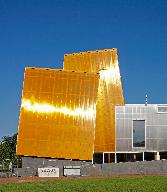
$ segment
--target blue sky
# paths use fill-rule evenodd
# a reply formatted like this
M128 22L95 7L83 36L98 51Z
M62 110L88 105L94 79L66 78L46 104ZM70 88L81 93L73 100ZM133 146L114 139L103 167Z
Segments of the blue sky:
M126 103L143 103L146 92L148 95L148 103L167 103L167 41L167 1L163 0L68 0L0 0L0 94L1 109L0 112L0 137L11 134L17 131L21 98L23 75L25 66L29 66L55 68L62 68L63 64L63 55L67 53L118 47L119 55L119 60Z

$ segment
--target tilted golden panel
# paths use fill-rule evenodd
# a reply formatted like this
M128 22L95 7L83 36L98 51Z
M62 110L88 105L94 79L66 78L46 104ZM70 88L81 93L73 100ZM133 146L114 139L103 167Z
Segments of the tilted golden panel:
M43 69L35 68L26 68L25 73L20 114L17 149L17 155L60 158L73 159L88 160L92 159L95 131L96 109L99 74L90 73L72 72L60 70Z
M124 100L122 87L120 74L118 60L117 49L109 49L93 51L84 52L71 54L64 54L64 69L67 70L81 71L94 72L100 72L100 77L98 91L98 98L96 118L96 124L95 139L94 152L110 152L115 151L115 105L124 105Z

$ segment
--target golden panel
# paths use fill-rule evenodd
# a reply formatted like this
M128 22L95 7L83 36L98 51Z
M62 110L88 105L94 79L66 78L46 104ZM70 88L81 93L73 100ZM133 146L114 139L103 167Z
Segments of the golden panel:
M98 87L99 75L98 73L69 72L61 70L44 69L36 68L26 68L25 71L24 82L21 105L17 147L17 155L44 157L62 158L71 159L90 160L92 159L95 134L96 108Z
M84 52L71 54L64 54L64 69L67 70L81 71L92 72L100 72L100 77L98 91L98 98L96 118L95 140L94 151L97 152L111 152L115 151L115 105L124 105L124 100L122 87L120 74L118 60L117 49L113 48L114 49L109 49L93 51Z

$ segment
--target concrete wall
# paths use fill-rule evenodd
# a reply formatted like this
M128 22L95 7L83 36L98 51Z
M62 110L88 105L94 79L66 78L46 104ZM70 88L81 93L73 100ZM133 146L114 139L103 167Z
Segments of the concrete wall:
M162 160L158 161L153 161L135 162L117 163L109 163L98 165L100 164L88 166L87 165L83 166L81 166L81 175L94 176L105 176L124 175L138 175L157 174L167 174L167 160Z
M91 162L76 161L64 160L60 160L56 159L52 160L50 159L38 158L24 157L23 160L23 167L18 169L14 169L15 174L19 176L26 176L37 175L37 168L48 167L59 167L60 171L60 176L63 176L63 166L73 165L76 166L76 165L81 167L81 175L84 176L104 176L125 175L136 175L157 174L167 174L167 160L151 161L136 162L116 163L95 164L92 165Z
M26 157L22 157L22 168L20 168L14 169L15 174L20 176L24 176L37 175L37 170L38 168L49 167L58 167L60 171L60 176L63 176L63 166L71 166L69 165L78 166L87 165L91 166L91 162L83 161L78 161L72 160L74 161L69 160L65 160L44 158L40 158Z

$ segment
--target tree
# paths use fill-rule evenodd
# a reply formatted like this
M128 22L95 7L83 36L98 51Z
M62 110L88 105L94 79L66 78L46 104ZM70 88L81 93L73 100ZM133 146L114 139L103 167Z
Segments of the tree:
M17 134L16 132L15 134L14 134L11 136L4 136L2 139L0 146L0 158L1 162L7 160L7 159L13 163L14 164L16 164L17 159L16 152L17 135Z

